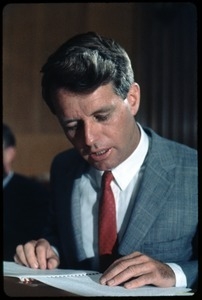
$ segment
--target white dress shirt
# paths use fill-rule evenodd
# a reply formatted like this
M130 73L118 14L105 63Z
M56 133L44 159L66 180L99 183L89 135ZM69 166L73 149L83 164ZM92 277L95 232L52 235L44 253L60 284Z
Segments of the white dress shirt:
M144 161L148 151L149 145L149 138L143 130L141 126L138 123L141 135L140 141L134 152L123 162L118 166L112 170L114 180L110 183L115 197L118 238L120 240L127 225L130 217L131 208L135 200L143 172L144 168ZM81 225L83 244L84 249L86 254L86 258L94 258L93 268L96 269L98 265L97 257L98 257L98 212L99 200L101 196L101 192L100 188L103 171L99 171L92 167L87 174L83 174L79 183L78 189L79 188L81 197L80 201L81 205ZM169 264L176 276L176 286L181 287L186 286L186 278L180 266L174 264Z

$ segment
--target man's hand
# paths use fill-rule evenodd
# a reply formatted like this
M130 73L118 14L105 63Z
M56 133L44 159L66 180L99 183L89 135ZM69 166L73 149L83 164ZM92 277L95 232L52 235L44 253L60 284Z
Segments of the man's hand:
M175 275L172 269L167 265L159 261L153 259L139 252L135 252L130 254L115 261L103 274L100 279L100 283L111 286L115 286L121 284L123 284L125 288L135 288L151 284L160 287L170 287L175 286Z
M52 248L47 240L43 239L38 239L40 240L33 240L23 245L18 245L16 249L16 253L14 256L14 261L19 264L24 265L31 268L40 269L51 269L56 268L59 264L59 258Z

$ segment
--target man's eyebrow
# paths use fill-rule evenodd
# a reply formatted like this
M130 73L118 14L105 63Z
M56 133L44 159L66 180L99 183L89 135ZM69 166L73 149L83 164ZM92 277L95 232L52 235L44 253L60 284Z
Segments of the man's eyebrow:
M91 115L102 113L108 112L111 111L112 111L116 108L114 106L110 105L103 107L93 112Z

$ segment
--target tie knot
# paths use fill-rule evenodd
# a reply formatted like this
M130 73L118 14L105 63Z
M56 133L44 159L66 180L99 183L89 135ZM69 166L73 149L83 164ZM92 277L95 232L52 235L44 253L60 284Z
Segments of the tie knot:
M102 183L105 185L109 185L110 183L113 179L113 175L111 171L105 171L103 174L102 179Z

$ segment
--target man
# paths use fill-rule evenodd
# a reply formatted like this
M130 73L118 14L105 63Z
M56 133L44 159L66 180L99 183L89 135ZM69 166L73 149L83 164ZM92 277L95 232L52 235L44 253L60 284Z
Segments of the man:
M18 246L15 257L16 262L34 268L49 269L57 267L66 268L96 269L104 272L99 283L112 286L122 284L127 288L134 288L148 284L152 284L160 287L181 286L193 287L197 280L197 269L196 238L198 218L197 195L197 154L196 150L162 138L149 128L144 128L134 120L140 105L140 86L135 82L130 60L124 49L114 41L92 32L74 36L51 55L43 67L42 90L43 97L52 112L57 116L66 136L75 148L60 154L54 159L51 169L51 182L53 198L50 223L41 239L32 241ZM116 220L118 237L109 258L108 265L102 265L98 239L100 228L98 223L101 192L101 177L105 170L112 171L113 179L111 186L116 203ZM107 230L106 239L111 239L112 227Z
M16 158L17 147L16 146L16 139L14 134L9 126L3 123L3 259L6 261L12 261L18 244L25 243L29 238L38 239L41 235L42 228L47 223L47 214L50 197L48 188L47 188L38 182L26 176L14 172L13 168L13 164Z

